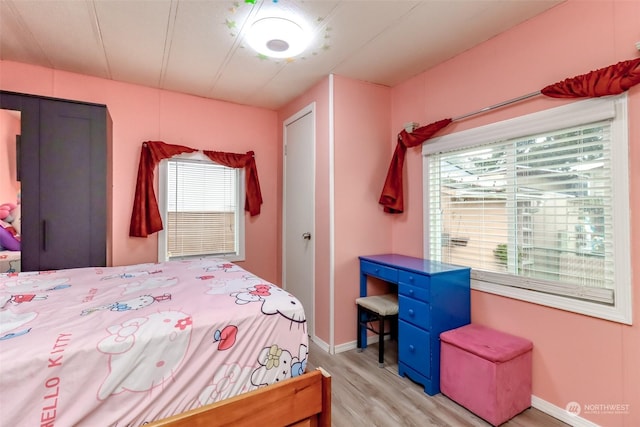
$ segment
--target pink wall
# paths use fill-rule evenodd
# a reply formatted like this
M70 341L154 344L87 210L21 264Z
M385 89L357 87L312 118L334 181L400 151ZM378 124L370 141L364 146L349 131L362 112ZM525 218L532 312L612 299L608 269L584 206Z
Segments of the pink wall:
M392 135L396 134L405 122L416 121L425 124L447 117L454 117L528 93L560 80L638 56L635 43L640 40L640 1L591 1L571 0L394 88L392 94ZM634 326L629 326L474 291L472 297L472 320L531 339L534 343L533 395L562 409L571 401L583 404L628 404L628 412L621 414L608 414L603 411L582 412L580 416L600 425L629 427L640 425L640 329L638 313L640 306L640 227L635 220L631 225L634 302ZM409 211L393 219L393 248L395 252L417 255L422 254L422 221L422 189L421 156L418 149L407 154L405 198ZM640 85L629 90L630 192L631 218L637 218L640 205ZM443 133L453 132L560 105L567 102L539 97L533 100L456 123Z
M17 203L18 193L20 189L20 184L16 179L16 135L20 133L20 125L19 112L4 110L0 110L0 204L7 203Z
M277 189L279 166L277 135L277 116L274 111L213 100L44 68L4 61L0 65L0 88L10 91L104 104L108 106L113 122L113 153L112 176L113 208L110 214L112 233L109 240L112 248L111 259L114 265L157 261L157 237L129 238L128 232L141 143L146 140L157 140L204 149L235 152L255 151L261 188L264 201L261 214L252 218L246 215L246 261L241 265L268 280L279 283L280 277L277 273L277 254L264 248L274 248L278 243L277 227L280 201Z
M314 296L315 308L314 331L315 336L328 345L330 344L330 278L330 244L329 223L330 219L329 202L329 146L330 140L329 117L329 101L330 87L329 78L324 78L304 94L297 98L278 111L279 166L278 171L282 171L283 151L282 153L283 125L284 121L315 101L316 133L316 147L315 151L316 163L315 190L315 255L315 292ZM279 213L278 217L282 219L282 172L278 176ZM280 277L282 273L282 244L278 248L278 266ZM281 244L282 230L280 221L279 237Z
M335 258L334 298L335 344L352 341L356 335L356 307L354 301L359 295L359 267L358 256L386 252L390 248L391 238L390 220L377 202L386 173L380 174L388 167L389 157L385 135L390 134L390 101L391 89L385 87L336 76L334 85L335 155L334 159L335 179Z

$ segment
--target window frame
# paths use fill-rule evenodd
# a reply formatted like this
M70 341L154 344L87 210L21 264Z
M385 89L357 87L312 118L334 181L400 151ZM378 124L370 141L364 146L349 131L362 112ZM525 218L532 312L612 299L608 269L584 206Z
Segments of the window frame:
M168 185L168 164L169 160L181 159L191 161L195 161L215 163L200 151L189 153L185 153L161 160L158 166L158 205L163 224L163 228L158 234L158 262L180 259L197 258L209 256L213 256L234 262L245 261L245 221L244 208L246 189L244 168L234 169L238 175L237 183L238 187L236 192L237 196L237 208L235 218L235 222L237 226L236 233L237 248L235 253L229 254L208 254L196 255L189 257L179 257L169 258L167 255L167 233L164 226L167 222L168 196L167 197Z
M424 255L429 258L431 244L429 207L429 155L465 148L497 141L557 130L567 127L613 118L611 126L611 161L613 165L612 188L613 210L616 214L616 219L613 223L615 263L614 294L614 305L606 305L570 297L545 293L538 291L504 285L492 282L490 273L472 269L471 276L471 285L473 289L528 302L631 325L632 321L632 296L630 242L628 128L627 93L615 96L588 99L467 130L435 138L422 145L423 163L423 205Z

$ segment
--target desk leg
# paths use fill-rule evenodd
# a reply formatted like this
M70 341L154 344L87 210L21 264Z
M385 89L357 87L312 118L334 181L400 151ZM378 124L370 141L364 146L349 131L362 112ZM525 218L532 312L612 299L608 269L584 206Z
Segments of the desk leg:
M367 328L361 327L360 322L364 319L365 313L361 313L360 310L357 310L358 314L357 313L358 325L357 331L358 337L358 348L365 349L367 346ZM367 297L367 275L360 272L360 297Z
M361 323L362 317L362 311L359 305L357 305L357 349L358 353L363 351L362 344Z

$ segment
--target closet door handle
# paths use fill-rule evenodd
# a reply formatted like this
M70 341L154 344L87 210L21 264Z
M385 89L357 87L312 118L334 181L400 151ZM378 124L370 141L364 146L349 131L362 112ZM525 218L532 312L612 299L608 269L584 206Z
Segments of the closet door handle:
M46 251L47 231L47 225L46 220L42 220L42 251Z

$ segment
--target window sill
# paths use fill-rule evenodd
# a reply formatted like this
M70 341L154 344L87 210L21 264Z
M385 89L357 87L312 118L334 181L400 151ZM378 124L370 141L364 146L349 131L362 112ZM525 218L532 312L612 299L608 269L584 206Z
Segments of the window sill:
M613 306L586 301L519 288L502 285L474 279L472 270L471 289L502 296L566 311L580 314L624 324L632 325L632 313L630 303L624 305L617 301Z

